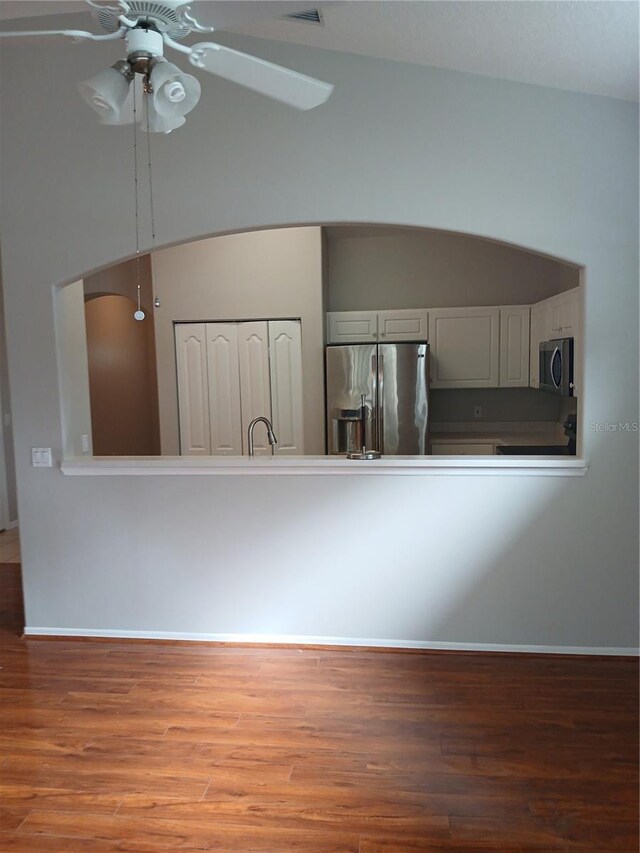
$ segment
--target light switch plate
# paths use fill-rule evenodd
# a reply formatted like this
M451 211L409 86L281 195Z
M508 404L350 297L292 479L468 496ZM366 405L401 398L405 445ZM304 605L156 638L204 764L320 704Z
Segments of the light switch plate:
M90 442L88 433L81 435L81 445L83 453L88 453L90 449Z
M49 447L36 447L31 448L32 462L32 467L52 467L52 449Z

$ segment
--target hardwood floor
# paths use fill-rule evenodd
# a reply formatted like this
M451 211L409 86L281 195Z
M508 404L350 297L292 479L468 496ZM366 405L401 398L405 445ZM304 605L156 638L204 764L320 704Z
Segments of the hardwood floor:
M16 853L153 853L211 851L335 853L469 853L473 851L638 851L638 666L630 659L483 654L417 653L91 641L22 640L19 636L21 610L18 567L1 565L0 576L0 850Z

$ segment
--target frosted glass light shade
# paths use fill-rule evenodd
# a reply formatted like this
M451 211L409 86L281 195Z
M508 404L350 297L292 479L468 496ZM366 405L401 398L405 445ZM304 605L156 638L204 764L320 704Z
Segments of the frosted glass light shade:
M114 67L112 67L99 73L88 80L78 84L78 89L82 98L98 113L101 124L118 124L121 110L129 92L130 81L127 76Z
M174 120L185 115L193 109L200 99L201 87L197 78L183 72L176 66L165 60L160 60L154 65L150 77L150 81L152 89L149 99L153 106L153 114L166 119ZM150 119L152 114L150 109Z
M185 124L187 120L181 115L169 116L158 113L156 109L151 95L146 95L145 100L148 118L148 130L152 133L169 133L173 130ZM147 123L143 120L140 125L141 129L146 132L147 130Z
M142 75L136 74L134 79L129 87L129 91L117 117L106 122L111 125L129 125L134 123L134 117L133 104L135 91L136 111L136 119L139 124L144 123L144 106L146 98L143 91L143 80Z

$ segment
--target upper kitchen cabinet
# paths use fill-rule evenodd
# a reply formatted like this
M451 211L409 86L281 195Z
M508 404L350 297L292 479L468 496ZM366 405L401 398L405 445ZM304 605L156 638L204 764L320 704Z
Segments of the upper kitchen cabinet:
M380 341L389 343L407 341L427 341L429 332L429 311L424 309L399 309L368 312L328 312L327 317L327 342L332 344L341 343L356 343Z
M581 368L580 355L580 349L582 302L581 289L578 287L543 300L531 307L530 342L530 387L539 388L539 348L540 342L559 338L570 337L574 338L574 375L579 377Z
M557 337L573 337L578 331L580 315L580 289L576 288L548 299L550 311L550 339Z
M378 313L374 311L341 311L339 312L327 312L327 343L357 343L376 342L378 333Z
M531 307L530 322L530 387L537 389L539 388L539 348L540 342L549 339L550 319L550 309L546 300Z
M429 341L429 311L422 309L400 309L398 310L387 310L378 312L378 337L381 342L391 343L405 341Z
M499 387L528 387L530 367L529 359L530 339L530 306L509 306L500 308L500 342Z
M463 388L498 387L499 383L500 327L500 316L498 307L434 309L430 311L430 332L432 375L432 388Z

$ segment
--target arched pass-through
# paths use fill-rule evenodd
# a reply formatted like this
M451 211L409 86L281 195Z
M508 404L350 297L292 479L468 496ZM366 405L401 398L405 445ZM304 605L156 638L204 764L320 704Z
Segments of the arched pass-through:
M278 291L281 269L291 273L291 267L272 267L272 284L265 271L273 259L296 255L312 257L315 279L304 286L312 289L318 341L313 357L321 366L324 319L321 312L328 310L350 310L349 306L330 306L335 294L321 271L329 257L325 246L351 240L354 244L389 239L393 248L384 252L401 268L405 255L411 258L404 271L405 278L420 277L431 284L429 292L406 293L400 298L436 299L427 306L456 306L525 304L549 295L549 288L567 289L578 285L581 271L577 265L495 239L438 229L360 222L352 224L338 223L289 227L279 224L268 229L248 228L234 234L225 233L156 249L153 254L153 290L144 288L148 306L155 292L158 309L155 313L162 453L167 456L178 454L175 362L173 324L177 322L226 321L262 317L303 316L307 306L287 301L294 297ZM368 308L410 308L418 304L383 304L385 298L398 300L399 284L395 280L392 298L375 291L368 280L366 297L380 302ZM306 452L312 457L323 453L324 439L312 439L306 443ZM117 266L87 276L86 280L109 280L112 286L118 277L110 274ZM114 448L102 453L95 447L95 455L152 455L134 451L118 453ZM425 253L439 256L431 268L423 268ZM442 460L416 458L421 467L426 462L441 468ZM78 464L64 462L65 473L78 473ZM507 468L506 460L492 458L491 464ZM236 467L231 460L221 463L226 472ZM252 266L243 261L248 255L259 259ZM312 420L320 424L324 416L315 411ZM546 280L547 291L539 291L538 281ZM287 465L289 472L296 469L297 459ZM320 470L327 470L328 460L321 459ZM404 459L401 466L411 468L411 459ZM434 293L432 282L438 280L439 293ZM311 329L306 319L302 322L308 335ZM319 400L323 395L322 388L313 395ZM210 472L212 465L205 462L202 467ZM220 285L220 279L227 277L227 285ZM193 464L186 464L185 470L193 471ZM122 263L120 269L136 267ZM258 465L252 465L250 471L260 470ZM84 470L88 463L85 459L80 466ZM262 472L277 470L274 465ZM456 278L465 281L459 287Z

